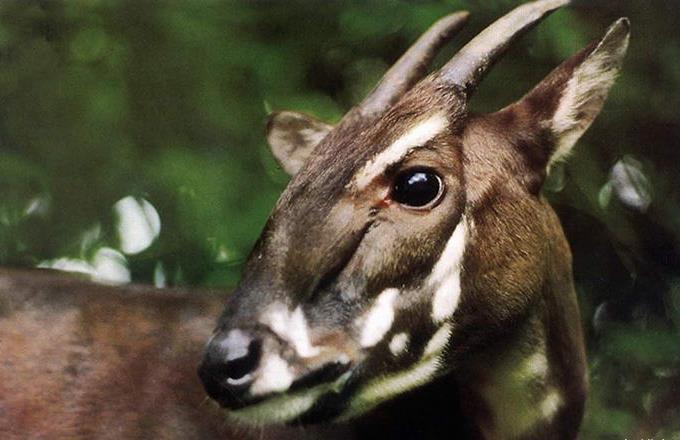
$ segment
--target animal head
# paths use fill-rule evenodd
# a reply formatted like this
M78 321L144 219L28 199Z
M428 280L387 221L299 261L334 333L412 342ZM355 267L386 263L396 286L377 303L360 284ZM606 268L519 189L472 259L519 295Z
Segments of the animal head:
M271 115L266 136L281 166L292 175L247 262L241 282L229 298L199 372L209 395L242 421L257 423L346 418L362 413L395 396L455 371L460 361L526 314L555 276L570 276L568 266L555 275L555 237L562 233L548 217L553 213L539 195L550 166L568 155L576 141L596 117L620 67L628 43L629 21L620 18L600 39L569 58L518 101L492 114L474 115L467 113L469 99L490 67L514 40L567 0L541 0L518 7L480 33L439 70L427 76L425 69L440 47L464 24L468 13L455 13L436 22L387 73L371 94L333 127L304 114L287 111Z

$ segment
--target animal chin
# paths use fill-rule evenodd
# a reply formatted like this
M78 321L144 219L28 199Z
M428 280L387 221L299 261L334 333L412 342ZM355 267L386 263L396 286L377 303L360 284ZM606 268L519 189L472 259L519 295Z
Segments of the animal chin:
M258 426L266 424L283 424L303 420L307 414L311 412L320 401L340 396L352 374L352 370L348 370L331 382L325 382L309 388L301 388L269 397L239 409L228 411L229 418L235 422L243 425ZM308 424L314 420L306 420Z

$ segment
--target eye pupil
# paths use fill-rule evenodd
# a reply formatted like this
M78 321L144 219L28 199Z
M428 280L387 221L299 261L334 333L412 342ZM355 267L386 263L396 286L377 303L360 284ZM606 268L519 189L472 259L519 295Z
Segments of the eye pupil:
M442 183L441 179L437 174L430 170L424 169L412 169L404 171L397 175L394 182L392 192L392 199L403 205L411 207L424 207L440 197L442 190Z

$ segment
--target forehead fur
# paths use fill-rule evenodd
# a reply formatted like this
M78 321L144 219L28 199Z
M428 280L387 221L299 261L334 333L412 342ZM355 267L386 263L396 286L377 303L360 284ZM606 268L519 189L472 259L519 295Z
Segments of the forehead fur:
M464 117L464 110L461 99L454 91L438 82L434 76L421 82L406 94L384 114L372 119L361 117L352 110L317 147L299 173L293 178L280 200L279 205L289 205L294 201L296 205L315 199L309 195L323 194L327 202L315 201L318 210L323 205L332 206L339 192L343 190L357 172L372 158L384 150L424 115L441 112L449 117L449 128L455 130L458 122Z
M274 270L276 276L266 275L268 290L294 291L303 297L347 263L372 223L372 204L376 201L373 192L353 191L346 187L364 166L425 118L431 115L441 114L448 121L439 137L448 138L459 133L465 114L459 97L439 83L434 76L420 83L383 115L368 120L353 110L333 129L315 149L303 167L293 178L279 200L260 240L253 253L262 256L267 262L250 259L254 267L267 267L270 274L276 266L287 270ZM452 142L433 142L431 147L451 148ZM442 157L452 157L446 153Z

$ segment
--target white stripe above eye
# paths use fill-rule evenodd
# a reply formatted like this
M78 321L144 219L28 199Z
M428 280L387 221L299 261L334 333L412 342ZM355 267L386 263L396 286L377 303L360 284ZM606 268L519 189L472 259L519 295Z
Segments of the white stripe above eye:
M448 121L444 113L437 113L417 122L411 127L388 147L366 163L362 169L356 175L354 181L354 185L358 190L362 190L389 167L404 159L409 152L414 149L423 146L429 141L443 131L448 125Z

